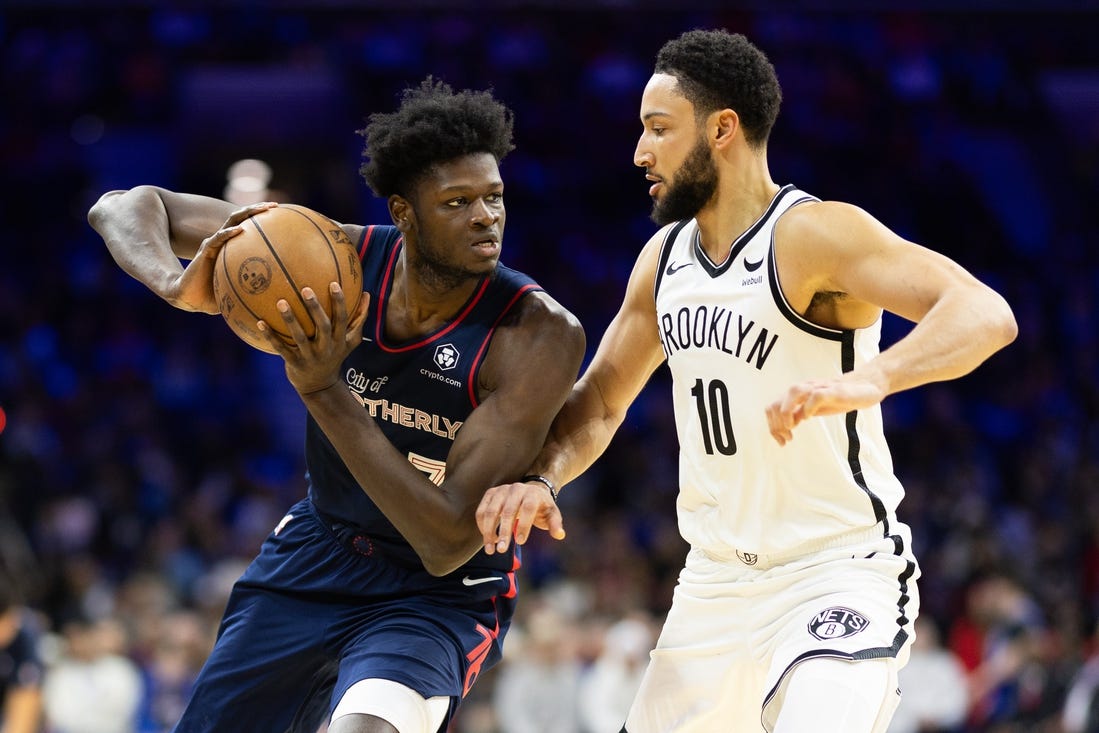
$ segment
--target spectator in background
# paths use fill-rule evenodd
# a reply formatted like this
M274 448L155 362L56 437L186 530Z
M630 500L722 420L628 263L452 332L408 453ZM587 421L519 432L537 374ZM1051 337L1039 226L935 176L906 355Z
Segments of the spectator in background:
M59 658L47 669L43 692L46 720L52 733L135 733L139 708L143 697L143 682L138 666L124 653L127 646L125 633L120 624L112 619L89 620L83 617L74 617L63 624L63 646Z
M966 724L980 730L997 724L1016 721L1027 712L1032 702L1028 699L1027 676L1040 651L1040 641L1045 622L1040 610L1028 591L1014 579L1003 573L994 573L973 581L967 596L965 614L953 621L948 644L966 666L971 706Z
M1096 733L1099 729L1099 676L1099 654L1093 649L1085 662L1072 679L1061 714L1061 725L1064 733Z
M500 669L495 686L494 705L500 733L576 733L580 731L576 702L580 687L581 669L574 626L563 612L547 600L531 598L531 604L539 603L526 617L526 621L505 648L505 662Z
M954 730L964 721L968 706L967 682L965 670L957 656L943 646L939 631L934 621L927 617L919 617L914 624L916 634L908 664L898 673L902 698L887 733L937 733Z
M580 681L578 702L581 727L584 733L618 733L641 682L656 635L652 620L646 616L638 615L618 620L606 630L602 651L591 666L584 670Z
M23 607L13 580L5 574L0 574L0 733L37 733L41 719L42 701L41 687L43 674L43 665L39 656L38 643L39 636L31 613Z

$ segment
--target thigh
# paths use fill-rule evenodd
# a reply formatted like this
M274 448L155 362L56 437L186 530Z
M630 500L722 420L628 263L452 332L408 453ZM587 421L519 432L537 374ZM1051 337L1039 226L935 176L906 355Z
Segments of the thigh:
M836 556L811 566L794 569L787 574L782 600L786 608L765 642L773 651L765 681L765 719L774 721L776 702L789 675L796 669L812 660L836 660L854 663L870 660L890 660L893 669L899 669L907 659L913 636L913 625L919 606L915 583L916 567L905 557L857 552ZM836 669L850 670L842 665Z
M333 580L344 566L330 567L334 560L332 540L307 516L304 505L299 502L267 538L260 551L231 592L213 651L200 672L190 701L176 729L177 733L203 733L207 731L250 730L285 731L309 696L330 689L337 670L330 662L337 657L326 645L326 634L345 608L312 586ZM323 713L327 714L328 695L324 695Z
M750 733L761 730L760 713L763 695L763 668L747 644L748 635L739 620L746 620L744 598L713 595L698 597L681 581L677 588L657 646L652 652L643 680L629 712L625 728L628 733L711 733L717 729Z
M339 676L333 691L331 705L347 711L350 698L359 702L351 712L378 714L373 707L379 704L388 705L391 700L378 699L374 693L381 688L374 683L349 694L363 680L387 681L405 687L423 699L446 699L446 721L451 717L480 674L499 661L502 635L499 625L488 617L467 609L449 608L414 599L407 599L387 610L376 609L349 629L340 655Z
M320 676L335 673L334 669L326 670L320 630L324 627L315 604L306 603L239 584L232 592L215 646L199 675L187 707L176 728L176 733L202 733L231 730L286 731L311 691L324 683Z
M773 733L799 733L810 730L820 733L885 733L901 696L897 686L897 663L892 657L858 661L829 658L816 658L798 665L785 680L768 713L775 713L766 720Z

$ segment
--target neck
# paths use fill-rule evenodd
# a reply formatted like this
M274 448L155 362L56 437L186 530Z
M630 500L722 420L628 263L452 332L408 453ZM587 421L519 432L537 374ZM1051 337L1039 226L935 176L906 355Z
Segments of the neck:
M451 273L441 273L422 262L410 262L403 251L394 271L394 280L387 303L386 314L386 331L388 336L396 340L407 340L431 333L454 319L475 290L481 278L467 275L460 277Z
M730 244L758 220L781 188L770 177L765 156L761 154L745 154L745 160L723 167L717 191L713 199L696 215L702 246L714 262L722 262L728 254Z

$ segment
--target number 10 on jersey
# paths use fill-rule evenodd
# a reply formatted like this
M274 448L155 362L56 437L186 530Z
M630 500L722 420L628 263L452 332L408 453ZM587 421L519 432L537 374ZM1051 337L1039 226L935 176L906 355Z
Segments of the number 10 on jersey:
M712 456L716 451L723 455L730 456L736 453L736 444L733 431L728 389L723 381L715 379L705 385L702 379L696 379L690 393L695 399L705 451Z

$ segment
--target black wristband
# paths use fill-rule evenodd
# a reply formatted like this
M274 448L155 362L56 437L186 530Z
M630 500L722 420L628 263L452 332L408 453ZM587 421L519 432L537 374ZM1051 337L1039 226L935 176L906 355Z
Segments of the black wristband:
M558 498L557 490L552 481L542 475L534 474L529 474L521 478L521 482L525 483L534 482L539 482L545 485L549 491L552 499L555 505L557 504Z

